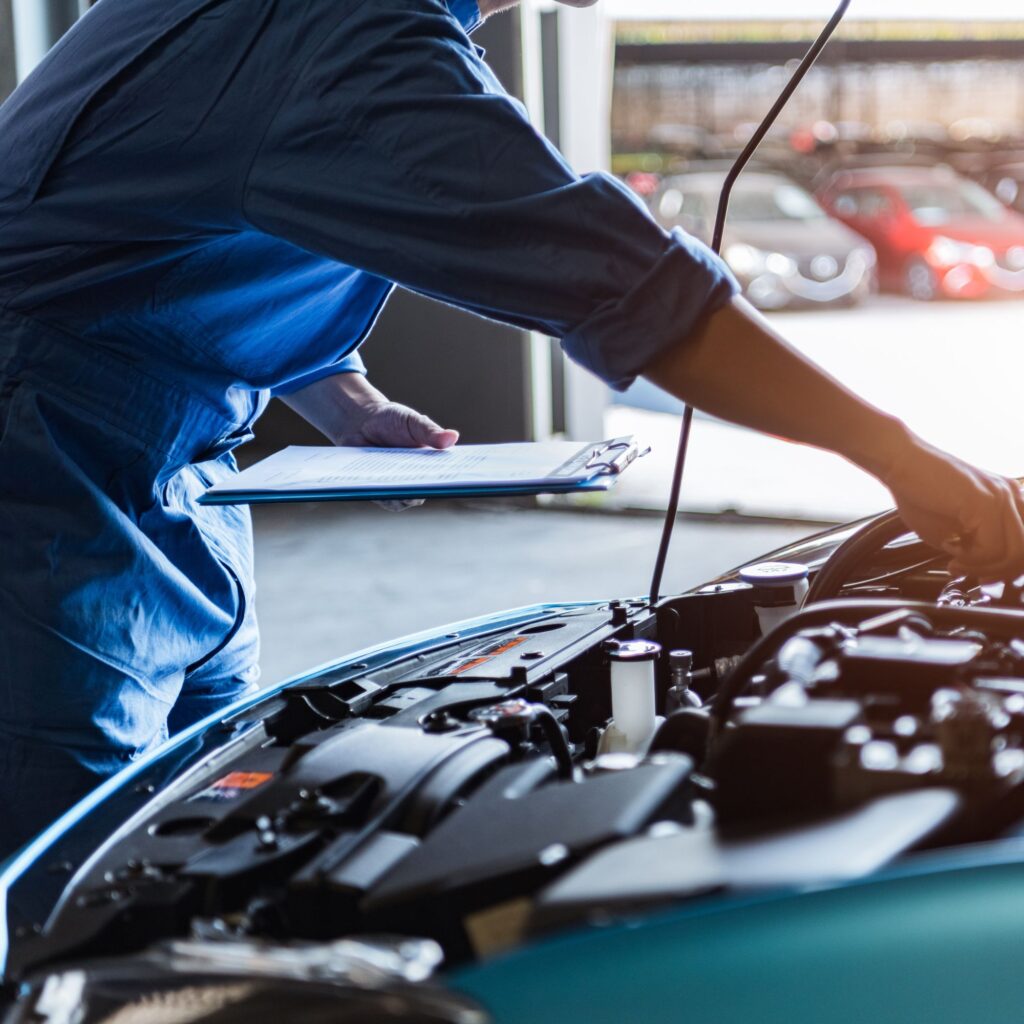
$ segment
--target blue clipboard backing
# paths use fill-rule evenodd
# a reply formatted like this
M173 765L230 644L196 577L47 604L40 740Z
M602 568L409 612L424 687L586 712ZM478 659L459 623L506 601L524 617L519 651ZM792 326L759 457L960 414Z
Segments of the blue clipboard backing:
M355 502L401 500L446 500L497 497L516 497L552 494L560 495L598 493L607 491L617 482L617 476L607 475L579 483L560 485L556 482L542 486L500 486L445 488L425 488L421 490L399 489L372 491L362 490L357 493L348 490L274 493L234 491L216 495L207 494L199 499L199 504L211 506L249 504L276 504L326 501L341 502Z

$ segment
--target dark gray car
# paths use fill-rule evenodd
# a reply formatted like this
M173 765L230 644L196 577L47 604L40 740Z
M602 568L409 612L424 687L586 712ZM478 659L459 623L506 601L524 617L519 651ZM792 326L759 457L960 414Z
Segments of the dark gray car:
M870 242L829 216L808 192L781 174L760 172L747 175L737 185L730 205L730 217L722 253L740 282L748 299L761 310L775 310L793 307L859 303L876 288L876 254ZM665 228L680 227L707 242L711 237L718 200L726 173L718 170L682 174L665 180L651 201L652 212Z

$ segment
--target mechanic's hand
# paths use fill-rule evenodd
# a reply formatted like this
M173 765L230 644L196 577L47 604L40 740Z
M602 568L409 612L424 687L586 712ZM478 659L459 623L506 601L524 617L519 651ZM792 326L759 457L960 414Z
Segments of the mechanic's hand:
M885 480L893 493L906 524L927 543L951 556L950 570L955 574L970 574L985 582L1000 580L1012 581L1024 573L1024 501L1019 484L1011 479L983 471L916 439Z
M457 431L442 428L428 417L406 406L385 400L365 406L347 423L347 430L334 440L338 446L397 447L448 449L457 443L459 436ZM412 499L378 500L376 504L388 511L398 512L424 505L423 500Z
M459 439L459 432L442 428L428 417L407 406L385 400L368 404L350 415L344 431L332 438L337 446L398 447L447 449L453 447Z
M318 429L337 446L380 447L399 447L447 449L458 443L458 431L444 429L427 417L406 406L392 402L360 373L343 372L319 380L298 391L284 396L284 401L296 412ZM379 501L378 504L389 510L400 510L424 504L420 501Z

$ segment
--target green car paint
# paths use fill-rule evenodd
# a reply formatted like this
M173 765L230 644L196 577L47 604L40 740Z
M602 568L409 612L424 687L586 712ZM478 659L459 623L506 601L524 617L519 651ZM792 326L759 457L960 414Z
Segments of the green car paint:
M463 971L449 979L453 986L478 1000L499 1024L837 1024L1020 1024L1024 1019L1024 862L969 865L887 877L838 888L749 899L711 901L626 925L575 933Z

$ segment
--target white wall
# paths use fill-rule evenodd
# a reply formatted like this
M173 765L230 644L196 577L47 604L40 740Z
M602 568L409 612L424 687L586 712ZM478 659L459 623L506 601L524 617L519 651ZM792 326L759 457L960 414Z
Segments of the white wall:
M25 79L49 48L48 23L45 7L40 0L13 0L14 37L15 45L17 78L19 82Z
M12 0L17 77L19 82L24 80L39 62L61 34L77 17L88 9L91 0Z
M607 169L610 165L611 138L610 133L613 72L613 46L611 24L600 6L581 10L564 8L560 11L559 42L561 109L561 148L571 164L580 174ZM590 442L604 436L604 414L609 402L609 391L602 382L568 360L566 366L566 428L570 438Z

